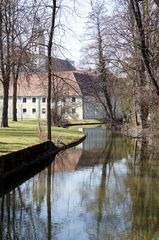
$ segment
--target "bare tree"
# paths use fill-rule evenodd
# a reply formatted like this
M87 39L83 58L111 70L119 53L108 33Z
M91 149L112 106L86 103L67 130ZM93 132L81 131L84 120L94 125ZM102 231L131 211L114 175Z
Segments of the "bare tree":
M148 45L146 40L146 36L144 27L143 20L141 13L139 2L135 0L130 0L130 4L132 9L132 11L134 15L138 31L140 39L140 47L141 53L146 70L154 88L156 91L157 95L159 95L159 86L157 82L157 80L154 75L153 72L151 65L150 58L150 52L151 52ZM148 1L147 4L149 4Z
M24 27L21 23L22 14L23 14L27 17L28 14L24 8L24 6L20 6L21 1L17 0L13 0L13 12L11 18L12 16L11 35L11 76L13 87L13 121L17 121L17 84L19 76L20 71L24 70L24 67L29 60L28 50L29 42L32 36L28 37L28 42L25 42L21 39L23 39L24 31ZM27 24L25 20L26 26L25 24L25 29Z
M118 9L115 13L114 18L114 22L111 29L112 30L112 45L114 48L114 53L111 59L111 63L117 66L120 70L126 77L128 84L132 85L132 90L134 90L130 92L131 95L133 91L133 104L131 104L131 112L133 112L133 121L136 126L141 130L146 128L153 123L149 121L152 113L157 110L157 104L158 86L158 73L157 75L158 67L158 31L159 27L158 20L158 9L153 2L148 0L144 1L139 1L127 0L125 1L121 1L117 3ZM132 123L131 126L132 129Z
M11 36L11 28L12 22L11 17L12 5L10 1L3 1L1 0L0 3L0 57L1 77L0 81L1 80L3 87L3 106L2 119L1 126L4 127L8 127L8 103L9 85L10 81L11 65L11 40L10 42Z
M93 77L94 87L94 97L101 103L103 110L103 116L110 124L115 125L123 116L122 110L124 110L124 104L123 100L126 96L124 89L122 93L121 87L125 80L125 85L127 85L126 78L124 74L122 74L123 70L122 68L124 64L123 57L126 53L128 51L125 47L125 42L118 32L119 28L115 28L119 23L118 15L108 16L104 5L103 1L95 1L94 4L92 0L92 10L89 16L87 34L86 32L88 38L86 38L87 42L83 52L84 57L83 62L88 63L88 67L94 71L97 75ZM122 34L125 35L124 28ZM121 24L121 18L120 21Z
M47 103L47 139L50 140L51 140L52 136L51 138L51 92L52 72L52 51L53 41L55 25L56 12L57 8L57 4L56 0L52 0L52 10L51 23L49 35L48 50L48 86Z
M1 76L1 80L3 87L3 106L2 121L1 126L8 127L8 101L9 87L12 78L13 90L13 120L17 122L17 116L16 112L17 112L16 106L17 96L17 83L20 71L24 70L26 68L26 64L28 68L29 66L28 62L32 59L30 58L29 49L30 43L33 39L32 29L33 25L32 23L34 18L35 11L34 7L31 2L29 7L25 0L12 0L7 1L1 1L0 4L1 11L0 18L0 58Z
M66 100L66 96L68 96L70 87L67 83L67 79L54 74L54 75L52 78L52 100L53 104L52 109L52 123L56 125L60 126L64 120L66 113L67 113L70 106Z
M86 56L85 59L87 59L89 63L93 63L93 68L95 68L97 72L98 78L98 82L100 82L100 87L101 91L100 92L96 89L98 94L101 94L103 99L102 103L106 113L108 121L112 123L115 121L115 117L114 113L113 108L112 90L110 81L112 81L108 78L110 77L110 71L108 70L109 62L109 58L107 54L108 50L107 48L106 35L107 27L109 23L110 19L105 13L106 12L105 7L103 2L101 2L95 1L95 3L91 2L91 12L89 15L88 25L88 29L87 31L89 32L88 36L89 44L85 47L85 51L84 55ZM100 95L98 99L101 99Z

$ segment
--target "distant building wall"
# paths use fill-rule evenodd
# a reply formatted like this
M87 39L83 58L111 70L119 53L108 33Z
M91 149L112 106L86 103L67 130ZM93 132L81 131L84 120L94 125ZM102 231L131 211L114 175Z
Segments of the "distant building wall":
M101 120L102 119L106 119L106 112L103 105L94 98L90 96L86 96L85 98L84 96L83 106L84 104L83 108L84 114L83 118L86 119L97 119ZM121 106L121 102L119 101L117 102L116 103L115 110L115 114L117 119L122 119L124 114L123 113Z
M19 120L28 119L46 119L47 115L47 98L44 96L29 96L25 97L18 97L17 100L17 117ZM67 110L65 114L65 117L69 119L75 118L76 119L83 119L82 99L83 98L75 96L77 97L71 96L73 97L66 97L66 108ZM8 112L8 116L11 120L13 113L13 102L12 97L9 97ZM0 97L0 118L2 115L2 111L3 101L2 97ZM62 103L60 101L59 103L59 108ZM53 104L52 102L52 106L53 108Z
M68 119L83 119L83 102L81 97L79 96L70 96L72 97L67 97L66 100L66 109L65 118Z
M86 119L102 119L103 117L103 115L104 111L102 105L96 101L93 97L89 96L85 97L84 96L83 109L83 118Z

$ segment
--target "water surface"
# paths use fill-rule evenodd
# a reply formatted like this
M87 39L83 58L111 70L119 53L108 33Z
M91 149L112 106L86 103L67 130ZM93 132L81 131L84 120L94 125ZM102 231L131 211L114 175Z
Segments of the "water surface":
M102 128L97 128L93 129L84 129L87 136L86 140L76 148L68 150L59 154L50 166L12 191L8 194L0 198L0 239L32 239L43 240L47 239L60 240L147 240L155 240L159 239L159 173L159 164L158 151L153 149L153 152L149 151L145 143L136 142L116 134L109 132Z

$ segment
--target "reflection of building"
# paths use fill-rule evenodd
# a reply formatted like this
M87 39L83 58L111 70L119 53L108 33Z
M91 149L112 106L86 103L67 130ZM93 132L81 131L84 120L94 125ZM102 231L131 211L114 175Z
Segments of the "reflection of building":
M121 160L124 156L127 157L127 151L131 152L131 148L132 146L130 140L122 137L122 135L113 133L109 131L106 129L99 127L101 128L96 128L84 129L84 133L87 137L83 143L82 150L82 154L79 161L78 162L78 166L76 166L80 168L83 167L89 167L93 165L91 164L96 164L103 163L103 161L111 162L114 161Z
M53 167L55 172L58 172L71 171L78 167L90 166L93 164L102 162L105 156L106 152L104 151L110 140L110 133L106 132L106 130L102 128L95 128L91 129L84 129L83 130L87 137L86 137L85 141L81 144L72 149L69 149L61 154L58 154L53 162Z
M82 150L73 149L69 149L67 150L61 154L58 154L55 159L52 166L53 166L55 172L71 171L75 169L81 156L82 152Z
M112 133L105 129L104 129L102 127L96 128L84 129L84 133L87 137L86 141L84 141L84 145L83 147L85 151L90 151L94 149L105 148L107 144L107 141L109 141L111 134Z

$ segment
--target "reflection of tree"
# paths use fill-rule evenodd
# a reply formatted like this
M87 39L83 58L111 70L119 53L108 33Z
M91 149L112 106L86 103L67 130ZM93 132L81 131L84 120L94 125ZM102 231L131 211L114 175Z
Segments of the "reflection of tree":
M47 219L48 223L47 224L48 234L47 239L50 240L51 240L52 231L51 218L51 165L50 165L47 170Z
M125 189L123 178L125 178L125 175L121 176L120 169L117 165L121 165L122 159L127 157L132 151L132 146L129 139L124 138L120 135L111 134L106 142L105 148L99 150L97 156L98 162L102 165L90 165L93 170L91 173L91 178L89 178L90 182L84 182L82 186L81 191L82 201L86 208L86 219L90 220L86 221L86 226L88 235L94 239L118 239L120 231L124 224L126 229L129 216L127 213L129 211L129 207L128 194ZM96 226L92 230L92 226ZM99 172L100 167L101 167L101 171Z
M13 239L12 235L13 236L16 237L16 213L15 215L16 207L16 203L15 190L12 192L5 196L0 199L1 210L0 223L0 239ZM18 194L18 191L17 192Z
M105 147L109 145L111 139L113 138L113 142L111 152L111 157L112 161L121 159L128 156L128 154L131 154L132 150L132 144L129 138L124 137L120 134L108 132L108 134L106 129L105 131L98 128L96 129L87 129L86 128L85 133L88 137L84 143L84 148L82 154L82 155L78 164L79 167L84 167L91 166L97 164L102 163L105 157L107 149L107 147Z
M26 235L28 239L46 239L46 236L48 236L48 239L51 239L51 170L51 166L48 171L44 170L41 174L36 175L36 176L25 183L0 199L0 239L26 239ZM47 201L47 216L48 222L46 221L45 210L44 212L45 206L45 197L46 195ZM39 185L36 185L39 179ZM40 192L40 183L42 188ZM44 182L45 184L45 192L44 189ZM47 196L45 193L47 189ZM41 207L37 208L39 206L39 202ZM35 191L35 193L32 192Z
M52 166L50 166L42 172L38 174L14 190L4 197L0 198L0 239L25 239L26 235L28 239L52 239L53 234L52 227L53 216L52 215L52 183L53 185L52 176L52 171L54 170ZM67 159L62 158L62 171L64 166L74 168L77 163L78 159L73 161L68 159L69 165L70 166L66 166ZM77 150L73 150L73 157L80 157L81 151ZM63 155L68 157L72 155L70 150L68 155L68 153ZM54 230L54 236L56 233Z
M33 195L33 199L36 205L37 209L40 213L42 203L43 203L46 192L46 172L45 170L41 172L33 178L33 189L32 193Z
M8 237L7 235L8 239L11 239L11 234L10 236L11 233L10 228L11 224L11 220L10 213L11 215L10 210L10 195L9 193L6 197L7 212L7 229Z
M1 198L0 213L0 239L3 239L3 233L4 225L3 227L4 219L4 197Z
M159 151L158 149L148 145L147 139L143 138L142 141L137 142L135 146L134 157L134 161L129 161L128 164L129 173L126 179L126 185L131 195L132 207L132 228L130 234L131 239L142 239L149 240L156 239L159 235L159 195L158 191L159 187L158 174L158 157Z
M98 191L98 216L97 223L98 221L97 228L97 235L98 237L100 231L99 227L100 229L100 224L102 220L103 204L106 197L106 185L107 169L107 164L109 163L111 154L112 146L112 144L113 142L111 137L108 147L107 145L107 149L106 153L107 153L103 162L102 171L101 180ZM109 172L108 177L110 174Z
M94 158L98 157L99 164L95 164L90 162L86 162L83 170L79 164L80 169L69 175L69 182L67 173L55 173L53 182L53 176L51 172L51 168L48 168L13 191L8 195L0 199L0 239L25 239L25 235L30 239L50 239L54 237L58 239L60 233L67 231L66 229L72 222L72 218L83 223L84 221L84 231L88 233L89 239L99 240L110 239L135 240L149 240L156 239L159 235L159 195L158 190L159 186L158 177L158 155L159 151L155 147L150 149L146 139L142 142L136 142L133 149L127 139L111 134L104 148L99 150L97 157L95 154ZM64 170L66 158L62 158L62 162L60 162L60 167ZM76 161L70 161L68 167L74 168ZM73 156L85 157L81 152L76 155L74 152ZM59 202L63 203L64 199L64 205L58 209ZM53 190L54 192L54 212L52 206L53 200ZM69 156L68 152L64 157ZM76 182L71 182L73 178Z
M12 223L13 229L13 236L17 235L16 234L16 228L15 223L16 225L15 221L15 217L16 211L15 207L16 205L15 199L16 201L15 196L16 198L15 191L16 190L13 190L12 197L12 207L13 205L12 210L12 214L13 218L12 216L13 225Z

